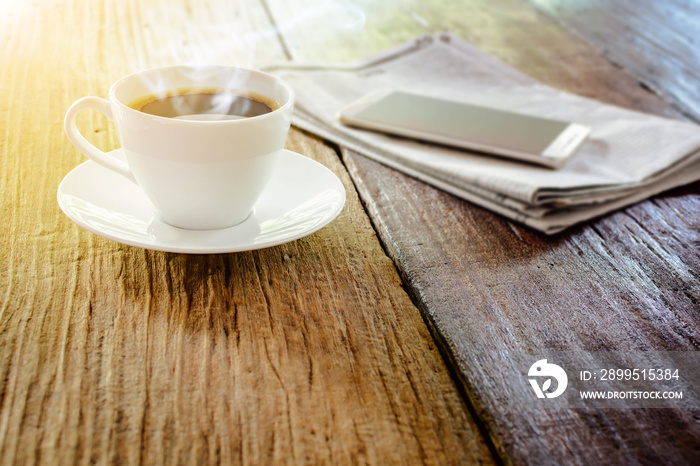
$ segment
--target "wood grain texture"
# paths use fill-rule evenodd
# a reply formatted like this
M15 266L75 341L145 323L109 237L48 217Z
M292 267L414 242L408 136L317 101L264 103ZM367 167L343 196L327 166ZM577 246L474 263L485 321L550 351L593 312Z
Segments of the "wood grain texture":
M693 464L700 455L700 411L695 407L676 409L595 409L534 412L503 395L523 383L528 367L520 356L546 351L623 351L633 356L640 351L699 351L700 345L700 196L697 184L667 193L554 237L545 237L346 150L342 156L389 255L394 259L408 290L428 321L447 359L456 367L469 398L507 464ZM465 2L402 2L394 24L367 5L368 20L361 34L346 36L343 45L332 48L306 48L311 32L291 32L284 37L293 58L308 61L347 61L378 51L389 34L395 41L427 32L450 30L546 84L613 104L667 116L682 117L679 112L641 86L636 77L619 69L584 41L566 31L527 2L518 0L476 1ZM664 21L650 9L646 23Z
M411 295L427 316L447 358L460 370L461 380L506 462L557 464L605 464L610 463L691 464L699 453L699 410L593 410L538 413L502 396L524 382L528 367L544 351L698 351L698 225L696 210L694 191L660 197L554 239L524 229L353 153L346 153L345 160L391 256L395 258ZM656 222L669 233L665 238L653 229ZM418 210L421 204L430 204L429 210ZM527 354L532 355L528 364L522 361ZM667 208L678 212L662 215Z
M204 256L161 253L120 245L84 231L63 216L54 199L59 182L70 169L85 159L64 138L62 116L71 102L84 95L106 95L110 82L139 68L198 60L249 65L258 60L281 59L285 57L264 4L249 2L84 1L0 2L0 33L5 44L0 49L0 233L0 464L389 464L491 464L493 460L419 313L403 289L393 263L383 251L336 151L314 138L293 130L287 146L330 167L345 184L349 200L339 219L315 234L289 244L253 252ZM119 147L115 131L100 114L83 112L77 124L103 150Z
M662 2L650 0L599 0L589 1L533 0L533 3L589 42L612 61L625 69L642 82L696 119L700 121L700 79L700 49L697 42L697 35L700 28L700 3L693 0L666 0Z

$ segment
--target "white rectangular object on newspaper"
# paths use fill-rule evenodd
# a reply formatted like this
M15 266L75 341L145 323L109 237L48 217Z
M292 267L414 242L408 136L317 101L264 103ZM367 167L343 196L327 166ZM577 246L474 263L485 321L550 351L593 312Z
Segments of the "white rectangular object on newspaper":
M580 124L508 111L459 101L453 101L415 93L392 89L385 89L378 92L373 92L348 105L339 112L339 121L348 125L387 133L511 158L552 168L559 168L572 155L589 135L591 129Z

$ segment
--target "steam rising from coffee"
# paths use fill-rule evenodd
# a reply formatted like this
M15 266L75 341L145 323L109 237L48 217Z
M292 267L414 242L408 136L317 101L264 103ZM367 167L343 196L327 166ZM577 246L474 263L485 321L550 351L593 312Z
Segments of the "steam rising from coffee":
M366 15L364 8L353 3L338 1L317 2L301 11L284 11L284 2L280 2L270 26L270 19L260 7L246 7L243 1L232 3L228 0L214 0L206 3L206 8L186 8L170 5L162 9L151 9L144 12L150 26L145 32L147 42L151 42L150 63L135 63L138 69L173 64L184 65L208 65L217 64L238 66L248 68L258 68L264 64L298 57L280 55L280 50L285 48L285 42L295 37L303 39L305 47L316 44L322 46L338 36L356 34L365 27ZM165 43L160 42L162 37L178 37ZM266 27L256 28L256 23L265 23ZM172 30L163 31L169 24ZM154 57L159 63L152 63Z
M260 94L250 93L244 94L237 90L228 90L217 88L204 89L192 88L186 88L169 91L163 95L151 94L142 97L130 103L129 106L142 112L159 117L192 120L232 120L252 117L267 114L279 108L279 103L268 97Z
M318 43L320 47L342 34L355 34L364 28L366 20L365 10L359 6L343 2L329 1L315 5L294 14L285 16L283 11L278 13L283 19L276 18L275 25L244 33L240 33L240 24L245 17L244 2L238 2L234 8L229 2L215 0L202 9L194 8L185 10L174 6L166 11L147 10L146 15L155 28L146 30L154 35L152 41L157 44L159 37L181 37L178 41L167 43L165 47L154 45L152 49L158 65L177 64L190 66L190 82L207 82L207 76L212 70L205 65L229 65L247 68L258 68L266 62L274 62L296 58L292 56L280 57L280 49L288 56L286 41L294 37L303 37L305 47ZM140 102L130 106L137 108L150 108L154 114L176 118L215 119L228 119L265 113L260 107L261 103L269 111L276 109L276 102L268 102L256 96L241 96L236 93L245 77L237 76L222 88L214 90L186 90L169 88L167 83L155 81L145 83L151 95L143 97L151 103ZM174 24L179 28L176 34L162 34L163 24ZM270 22L268 17L258 17L261 11L256 9L258 16L249 18L247 25L258 21ZM210 18L197 18L193 21L193 15L211 14ZM148 66L138 66L143 69L154 66L151 59ZM191 95L185 98L183 94Z

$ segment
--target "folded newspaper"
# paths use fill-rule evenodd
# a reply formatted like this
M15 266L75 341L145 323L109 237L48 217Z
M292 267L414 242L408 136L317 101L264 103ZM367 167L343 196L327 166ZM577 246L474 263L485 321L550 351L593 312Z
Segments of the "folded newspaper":
M295 124L300 127L469 201L549 234L631 204L666 190L700 179L700 126L623 109L571 94L540 84L518 71L452 35L426 36L389 51L351 65L277 64L266 69L288 81L296 91ZM372 91L386 88L394 88L549 118L581 123L592 128L589 138L564 166L556 170L438 145L431 145L346 126L338 122L337 114L340 109Z

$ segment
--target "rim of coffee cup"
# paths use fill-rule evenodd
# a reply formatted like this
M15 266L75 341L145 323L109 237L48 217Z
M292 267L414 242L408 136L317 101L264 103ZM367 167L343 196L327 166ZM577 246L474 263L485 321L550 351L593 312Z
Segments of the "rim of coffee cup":
M169 65L171 66L154 67L137 71L122 77L113 84L109 90L109 100L115 103L126 111L146 118L150 118L167 121L173 124L193 124L202 125L243 124L252 120L257 121L266 118L270 118L284 110L288 109L294 105L295 94L293 88L285 81L278 77L266 72L243 67L224 65L200 65L196 66L184 65ZM145 113L131 107L116 97L116 91L118 87L126 81L134 78L139 75L151 72L178 68L188 68L192 69L203 68L218 68L232 70L239 70L263 76L273 80L283 86L290 95L286 103L268 113L249 117L241 119L225 120L212 120L178 119L171 118Z

